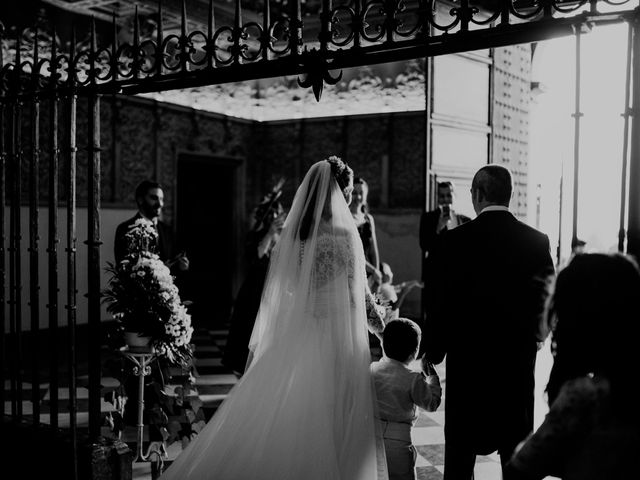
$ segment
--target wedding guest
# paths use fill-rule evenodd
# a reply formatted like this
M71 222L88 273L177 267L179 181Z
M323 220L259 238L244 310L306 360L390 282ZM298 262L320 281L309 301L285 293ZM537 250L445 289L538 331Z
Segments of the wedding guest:
M383 335L382 343L385 356L380 360L371 364L371 370L377 397L378 412L385 449L389 476L389 480L416 480L415 463L417 454L411 438L411 429L418 417L418 407L428 411L435 411L439 407L442 393L438 375L433 366L423 358L421 372L413 371L408 367L416 358L420 344L421 330L415 322L405 318L398 318L387 323Z
M550 475L564 479L597 480L624 480L638 477L637 454L640 450L640 415L637 405L635 378L637 374L637 342L640 337L640 270L633 258L620 254L585 253L577 255L558 274L546 317L547 326L552 330L552 351L554 358L547 389L550 410L539 428L520 445L505 468L505 480L542 479Z
M428 298L426 289L430 288L427 279L430 276L428 271L429 265L428 258L438 241L440 235L444 232L455 228L470 221L470 217L456 212L454 208L455 194L455 185L451 180L437 182L437 207L433 210L421 214L419 228L419 242L422 253L422 283L426 286L422 293L422 306L423 316L421 325L423 329L426 328L424 317L424 312L426 311Z
M254 224L248 234L245 247L245 255L248 265L244 281L237 294L230 320L229 333L222 361L223 365L232 370L236 376L240 377L245 369L249 352L249 342L258 311L272 251L278 240L285 220L286 214L279 199L281 191L281 185L271 194L266 196L254 212Z
M438 239L438 235L444 231L452 229L471 220L468 216L456 212L453 207L453 203L455 198L455 187L452 181L444 181L438 182L437 189L437 208L431 211L425 212L421 215L419 237L420 245L423 252L423 257L426 258L434 247Z
M579 254L585 253L586 251L586 241L583 240L576 237L576 238L572 239L571 246L571 255L573 256Z
M144 179L137 187L135 191L135 198L138 210L134 216L118 225L115 232L114 251L115 262L119 262L124 259L129 252L130 246L127 239L127 231L140 219L145 219L154 225L158 234L157 243L149 246L149 250L157 254L162 261L171 269L172 274L176 275L176 285L180 288L180 275L189 270L189 260L184 252L180 252L176 247L172 229L169 225L163 222L160 218L164 204L164 194L161 184ZM145 376L145 407L144 412L145 424L149 425L149 437L151 442L163 442L167 421L165 384L169 377L169 363L162 358L152 363L150 375ZM127 399L124 410L124 421L130 425L137 425L138 403L138 377L130 372L123 381Z
M381 335L385 324L366 283L364 251L348 206L353 188L353 171L338 157L330 157L311 166L296 194L271 258L260 307L250 342L250 356L246 371L205 427L163 474L162 480L237 479L320 480L334 479L369 480L386 477L384 452L378 449L375 433L374 400L369 369L371 358L367 330Z
M118 225L115 232L114 255L116 262L121 261L128 252L126 236L127 230L138 220L142 218L147 220L154 224L158 233L158 244L151 246L150 250L158 254L159 258L169 266L173 274L189 270L189 260L184 252L177 249L176 244L171 226L163 222L160 218L164 204L164 194L162 186L156 182L144 180L136 187L135 196L138 211L134 216Z
M376 291L382 279L382 274L380 270L379 252L376 234L376 230L374 218L368 211L368 205L367 201L369 189L367 182L362 177L355 177L354 182L353 199L350 206L350 210L355 221L361 238L365 254L367 275L369 280L369 285L372 291Z
M475 219L440 234L440 238L428 258L429 263L427 288L425 354L435 364L442 362L446 354L445 433L444 480L468 480L472 478L476 456L498 451L503 465L508 461L515 447L533 428L534 396L534 367L537 351L546 333L539 328L548 292L546 281L554 271L548 236L516 219L509 209L513 188L512 174L505 166L491 164L480 168L474 176L471 188L472 202L477 215ZM486 394L487 372L494 378L504 379L493 384L491 395Z
M421 282L414 280L406 281L399 284L393 284L394 275L389 264L385 262L381 262L382 281L378 290L378 295L381 301L387 303L391 311L388 318L398 318L400 315L400 309L407 295L413 288L418 287L422 288Z

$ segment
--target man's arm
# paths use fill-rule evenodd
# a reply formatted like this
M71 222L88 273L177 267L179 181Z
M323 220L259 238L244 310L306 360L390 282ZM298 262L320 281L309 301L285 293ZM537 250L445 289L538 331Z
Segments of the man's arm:
M550 281L555 274L555 268L550 251L550 244L548 236L544 235L540 252L540 257L538 261L539 271L532 281L532 302L534 329L536 340L540 343L544 342L550 332L545 318L546 306L548 298L550 294Z
M185 251L177 249L173 230L171 226L159 221L157 227L159 236L158 239L158 253L160 257L171 270L174 275L178 273L189 269L189 260Z
M440 405L442 396L442 390L437 373L431 364L423 358L422 365L423 372L418 376L416 375L412 384L411 395L413 403L425 410L431 412L436 411Z
M114 258L116 263L118 263L125 257L126 253L126 242L124 237L124 233L126 229L125 225L126 224L122 223L117 226L114 238Z
M434 211L422 213L420 223L419 240L421 249L425 252L429 252L432 248L437 238L437 234L436 230L437 220L434 219L435 215Z
M452 289L448 288L448 273L451 267L448 263L451 257L447 242L448 232L439 236L432 252L427 261L427 278L425 282L425 304L424 308L426 315L424 328L422 334L422 342L420 354L424 354L429 362L436 364L442 363L447 351L447 344L446 331L448 296Z

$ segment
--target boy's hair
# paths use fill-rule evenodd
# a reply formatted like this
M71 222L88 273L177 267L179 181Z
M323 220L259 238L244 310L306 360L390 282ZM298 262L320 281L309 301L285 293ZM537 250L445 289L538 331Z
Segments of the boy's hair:
M389 358L402 362L407 361L416 351L419 345L421 336L421 328L413 321L406 318L399 318L389 322L386 326L383 332L383 348L385 355Z

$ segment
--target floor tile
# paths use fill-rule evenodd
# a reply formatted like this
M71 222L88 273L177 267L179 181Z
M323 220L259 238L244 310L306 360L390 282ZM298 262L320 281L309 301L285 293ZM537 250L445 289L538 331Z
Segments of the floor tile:
M224 401L238 379L222 365L221 361L228 329L209 330L199 330L194 337L196 369L194 391L202 402L202 408L207 420ZM444 457L444 400L436 412L427 412L420 410L418 419L412 433L412 438L418 453L416 468L418 480L442 480ZM548 377L548 373L552 360L548 343L539 353L536 369L536 425L540 423L548 410L544 397L544 379ZM497 480L501 478L499 456L495 454L478 457L475 466L475 480ZM86 411L88 403L88 390L80 386L87 383L86 375L79 375L77 394L79 411L77 417L77 423L81 426L86 426L88 422L88 415ZM68 402L69 392L65 385L60 385L58 390L59 422L62 428L69 426ZM48 384L44 383L40 385L41 393L41 419L43 423L49 423L49 407L50 393ZM144 462L136 462L133 467L133 480L151 480L151 464ZM23 415L28 416L32 413L31 396L31 384L23 382ZM122 434L122 439L134 446L137 439L137 431L135 426L127 426ZM119 381L113 377L105 376L101 381L103 392L108 392L120 386ZM169 455L167 459L167 465L179 455L183 447L178 441L168 446ZM114 405L101 399L101 409L104 415L114 410ZM435 366L441 378L441 385L446 386L445 364ZM165 391L170 395L175 395L176 385L168 384ZM10 412L11 406L10 401L6 401L4 406L5 412ZM379 347L373 346L372 354L380 353ZM420 364L416 362L410 366L415 369L420 368ZM5 386L8 391L11 383L6 379ZM143 438L148 438L146 427ZM105 427L104 432L109 433Z
M418 453L418 455L424 458L432 465L440 465L444 464L444 444L434 444L432 445L416 445L416 449Z
M433 426L435 427L414 428L412 431L412 437L414 445L423 445L444 444L444 432L442 426Z
M442 480L443 476L441 472L436 468L432 466L426 467L417 467L416 470L417 476L416 474L417 480Z

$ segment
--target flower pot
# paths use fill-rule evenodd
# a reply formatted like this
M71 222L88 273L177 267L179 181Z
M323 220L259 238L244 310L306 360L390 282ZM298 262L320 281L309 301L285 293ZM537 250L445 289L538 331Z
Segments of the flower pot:
M149 347L151 341L151 337L147 336L140 336L139 332L134 332L124 331L124 339L127 346L138 348L145 347Z

